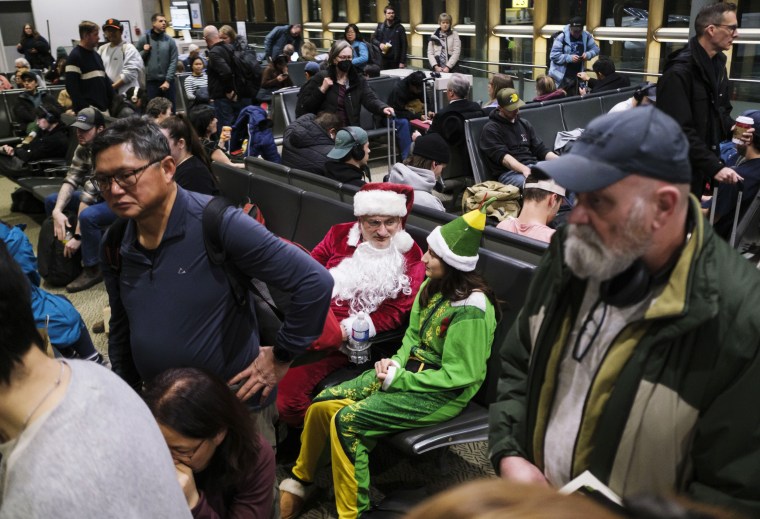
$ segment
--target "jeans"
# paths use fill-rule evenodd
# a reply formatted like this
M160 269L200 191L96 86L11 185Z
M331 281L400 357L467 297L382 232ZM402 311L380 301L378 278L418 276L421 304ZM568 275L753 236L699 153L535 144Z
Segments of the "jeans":
M99 248L104 230L116 220L116 216L104 201L88 206L79 215L79 227L82 238L81 242L82 262L84 267L91 267L99 264ZM64 208L64 212L78 212L80 192L74 192L68 204ZM56 192L45 199L45 212L50 215L55 207L58 195Z
M158 80L150 80L146 82L148 98L152 99L156 97L164 97L170 100L172 104L172 112L176 111L175 102L175 82L173 81L169 82L169 87L166 91L162 91L159 87L165 82Z
M395 118L395 122L399 146L402 160L406 159L409 154L412 142L411 137L410 125L409 120L402 118Z
M522 190L525 184L526 176L519 172L511 170L501 173L499 176L498 181L503 184L516 186Z
M91 205L84 209L79 215L79 221L80 233L82 237L82 262L84 267L90 267L98 265L100 244L104 230L114 222L117 218L105 201Z
M80 201L80 191L74 191L71 195L69 202L63 209L63 213L70 212L77 213ZM46 215L51 216L52 212L55 208L56 202L57 204L58 193L53 193L45 198L44 204Z

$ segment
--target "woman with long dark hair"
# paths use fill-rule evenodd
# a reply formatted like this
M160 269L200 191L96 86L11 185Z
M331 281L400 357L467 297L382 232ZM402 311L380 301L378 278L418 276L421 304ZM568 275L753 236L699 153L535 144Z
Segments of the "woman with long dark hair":
M26 23L23 28L19 42L17 45L17 51L23 55L30 64L32 69L37 69L39 70L48 69L52 66L53 62L48 41L38 33L32 24Z
M177 184L187 190L214 196L219 193L218 185L212 173L210 160L197 134L191 124L183 114L177 114L162 121L159 125L169 142L172 156L176 164L174 179Z
M229 157L222 141L216 140L212 138L218 131L218 120L214 108L208 105L199 105L190 110L188 118L190 123L196 132L202 145L211 161L216 161L237 167L244 167L244 164L233 163Z
M261 101L270 101L272 97L272 92L285 88L295 86L288 72L288 67L289 59L284 53L273 58L262 73L261 86L256 98Z
M354 54L354 58L352 59L352 63L359 71L363 71L365 66L369 61L369 49L368 45L364 40L363 36L357 25L352 23L347 25L344 30L344 38L350 45Z
M265 439L257 432L249 411L222 380L202 370L194 368L176 368L165 371L145 386L144 398L159 425L174 460L178 479L194 517L270 518L274 495L275 468L274 453Z
M478 248L486 217L482 210L476 210L434 230L427 239L429 247L423 258L427 279L422 285L411 311L410 322L400 348L394 357L379 360L373 368L352 380L324 390L315 398L306 415L298 460L292 470L292 477L281 482L281 518L286 519L299 514L307 494L312 489L323 452L330 448L337 510L340 517L355 517L369 508L369 481L368 454L379 437L396 432L439 423L459 414L483 383L499 312L495 297L480 276L474 272L478 258Z

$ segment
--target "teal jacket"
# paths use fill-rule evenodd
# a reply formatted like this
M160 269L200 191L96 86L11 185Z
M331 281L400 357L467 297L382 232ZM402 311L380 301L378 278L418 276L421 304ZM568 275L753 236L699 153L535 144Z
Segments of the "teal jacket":
M749 512L752 517L760 515L760 376L760 318L760 273L718 237L700 215L696 199L692 199L692 216L697 222L662 294L653 301L643 318L626 326L612 344L593 381L585 406L573 454L572 477L589 470L617 494L680 492L698 500ZM489 456L496 470L504 456L522 456L543 470L544 438L553 401L559 361L585 291L585 282L573 276L562 260L565 229L556 234L534 277L527 300L501 351L501 369L497 401L490 408Z
M151 30L141 37L136 46L145 64L145 73L147 81L167 81L171 83L175 80L176 66L178 59L178 53L177 46L174 40L165 33L159 36L152 30ZM148 51L143 50L146 43L151 44L151 49Z

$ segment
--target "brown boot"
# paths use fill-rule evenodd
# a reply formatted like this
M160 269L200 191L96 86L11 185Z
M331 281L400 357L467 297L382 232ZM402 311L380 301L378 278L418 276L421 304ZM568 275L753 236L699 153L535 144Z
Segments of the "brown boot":
M103 278L99 266L93 266L91 267L85 267L80 275L65 287L68 293L75 293L87 289L103 281Z
M280 491L280 514L281 519L293 519L301 514L305 502L306 488L302 483L292 478L287 478L281 482L279 487Z

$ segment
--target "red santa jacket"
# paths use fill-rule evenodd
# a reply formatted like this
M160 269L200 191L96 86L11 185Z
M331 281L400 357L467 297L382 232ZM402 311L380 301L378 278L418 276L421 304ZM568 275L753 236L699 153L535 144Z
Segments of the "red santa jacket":
M411 310L416 295L425 277L425 267L421 260L423 254L420 248L405 231L401 230L393 238L403 255L406 263L406 273L409 277L412 291L409 295L400 294L396 298L384 301L376 311L369 314L376 332L388 331L400 327ZM322 241L311 252L312 257L329 270L341 263L344 259L352 256L361 240L361 233L357 222L350 222L333 226ZM349 309L347 305L336 305L333 300L331 304L331 309L337 318L345 325L344 320L349 317Z

